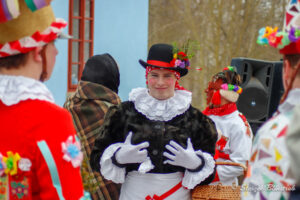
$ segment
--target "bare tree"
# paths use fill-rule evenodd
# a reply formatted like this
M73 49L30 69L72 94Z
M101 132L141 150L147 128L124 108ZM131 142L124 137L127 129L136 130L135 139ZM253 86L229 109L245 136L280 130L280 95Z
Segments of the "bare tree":
M243 57L267 60L279 60L280 56L277 49L262 47L256 44L259 29L268 25L282 27L285 7L287 0L184 0L149 0L149 46L155 43L171 43L175 41L178 43L187 41L189 39L199 42L199 48L191 62L192 67L188 75L181 80L182 85L193 92L193 105L201 109L206 106L204 89L212 76L226 66L230 65L231 59L235 57ZM196 70L196 68L202 68L202 71Z

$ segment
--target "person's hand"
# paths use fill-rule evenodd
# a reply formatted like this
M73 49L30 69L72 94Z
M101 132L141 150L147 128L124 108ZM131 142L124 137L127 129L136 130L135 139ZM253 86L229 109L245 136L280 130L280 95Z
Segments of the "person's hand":
M196 153L191 142L190 138L188 138L187 143L187 148L185 149L174 141L170 140L172 141L164 147L172 153L164 152L163 155L168 159L164 161L164 164L168 164L183 167L187 169L192 170L196 169L202 164L202 160L200 158Z
M136 145L133 145L131 144L132 132L129 132L129 133L120 149L116 152L115 156L116 160L119 164L139 163L145 162L144 161L146 160L148 152L147 152L146 148L149 147L149 143L148 142L144 142Z

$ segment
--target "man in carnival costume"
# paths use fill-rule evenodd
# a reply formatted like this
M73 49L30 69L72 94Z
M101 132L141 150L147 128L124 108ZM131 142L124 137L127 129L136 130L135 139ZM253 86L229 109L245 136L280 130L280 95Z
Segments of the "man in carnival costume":
M283 56L283 70L282 75L285 92L277 111L272 118L265 123L258 131L254 140L253 145L252 153L248 169L248 173L243 185L242 194L242 199L272 199L276 200L283 199L288 199L290 191L294 189L295 180L292 174L290 162L292 158L289 155L285 141L288 128L291 123L291 118L295 107L300 104L300 74L299 70L300 60L300 39L299 35L300 15L300 1L291 0L286 9L286 13L283 31L277 31L277 27L273 29L269 27L260 30L260 35L257 42L264 45L268 44L279 49L279 51Z
M79 169L82 158L80 150L80 145L75 139L75 132L70 114L65 110L55 105L52 95L42 82L50 78L55 62L55 58L58 52L53 41L60 36L63 29L68 24L62 19L56 19L48 1L41 0L29 1L19 0L15 1L3 0L0 4L0 101L0 119L1 123L0 146L0 199L37 199L41 200L68 199L76 199L85 198Z
M134 88L129 95L129 101L122 103L118 106L111 107L107 114L91 155L91 164L95 170L100 171L104 177L117 183L122 183L120 198L122 200L128 199L133 200L150 199L191 200L190 190L199 184L208 184L214 179L214 154L217 135L214 123L198 110L191 106L191 93L178 84L178 79L188 73L189 61L185 50L181 51L169 44L154 44L149 51L147 62L140 60L140 64L146 69L146 81L148 88Z
M228 166L223 165L217 166L216 175L212 184L222 183L224 185L238 184L238 177L244 174L246 164L250 157L252 142L252 131L244 115L241 114L237 109L236 102L239 96L242 92L242 88L240 86L241 82L240 77L232 66L228 66L220 72L213 76L211 81L205 91L207 95L207 103L208 107L202 112L211 118L215 123L219 134L219 138L216 145L216 151L215 158L217 162L230 162L237 163L244 166L244 170L242 167Z

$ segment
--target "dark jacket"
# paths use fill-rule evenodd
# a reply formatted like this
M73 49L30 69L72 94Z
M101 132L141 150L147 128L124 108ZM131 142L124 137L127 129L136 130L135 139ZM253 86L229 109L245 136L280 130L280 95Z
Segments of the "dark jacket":
M146 141L148 141L150 145L147 149L151 160L155 168L150 171L150 173L170 173L179 171L184 172L184 168L162 163L166 159L162 154L166 150L165 147L172 139L182 146L186 147L187 138L191 138L192 143L195 150L201 150L214 156L215 149L215 145L217 138L217 134L214 122L204 115L198 110L191 106L186 112L176 117L169 121L156 121L150 120L136 110L133 103L128 101L129 102L124 102L118 106L114 106L109 109L102 127L101 126L100 134L95 143L90 160L93 169L99 171L99 161L104 150L111 144L124 141L129 131L133 131L132 142L134 145ZM127 172L138 169L139 164L128 164L126 167Z
M99 132L101 126L104 120L104 117L108 109L112 105L116 105L120 104L120 99L117 94L105 86L87 81L80 81L77 90L73 95L69 97L64 105L65 108L71 113L76 130L81 143L84 160L81 168L83 181L85 189L89 191L93 199L108 200L117 200L119 197L120 186L110 181L105 180L98 171L93 172L89 163L89 159L94 142Z

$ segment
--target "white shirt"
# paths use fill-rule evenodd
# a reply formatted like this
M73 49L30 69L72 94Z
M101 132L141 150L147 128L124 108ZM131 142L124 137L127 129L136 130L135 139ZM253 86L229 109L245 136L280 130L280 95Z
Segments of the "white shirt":
M252 144L252 130L249 135L247 132L247 128L245 125L245 123L239 115L239 111L234 111L234 112L224 116L210 115L209 116L215 123L218 132L228 139L226 144L223 150L225 154L229 154L230 160L219 158L215 162L233 162L240 163L246 165L246 161L250 159L250 156ZM217 167L217 171L220 181L224 185L232 185L232 183L238 184L237 177L243 174L244 170L240 167L232 166L221 165ZM217 184L220 182L215 182L211 184Z

